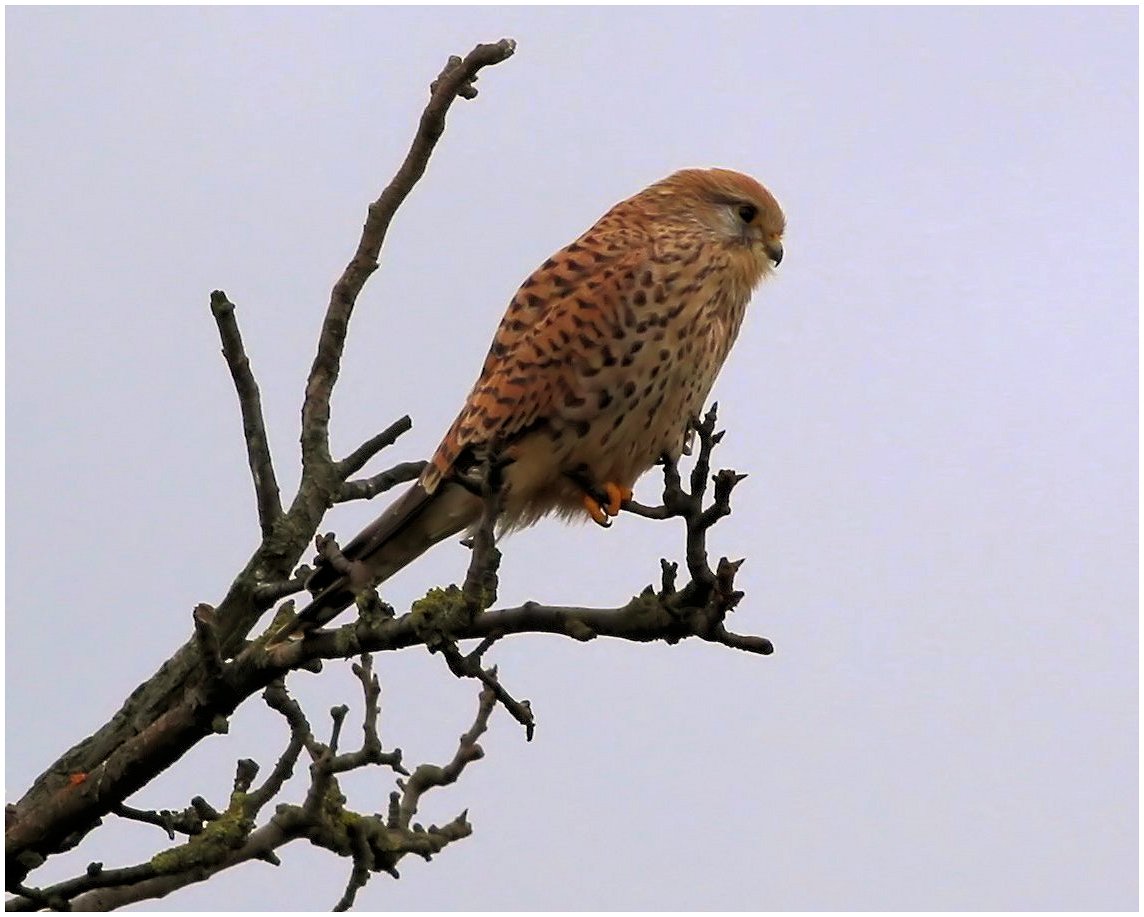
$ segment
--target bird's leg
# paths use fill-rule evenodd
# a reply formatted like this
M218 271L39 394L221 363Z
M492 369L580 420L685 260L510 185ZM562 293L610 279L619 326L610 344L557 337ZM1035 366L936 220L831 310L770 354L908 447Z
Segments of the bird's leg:
M595 522L602 527L611 527L611 518L619 514L621 506L624 502L631 499L633 492L630 487L625 487L610 481L598 485L593 482L585 465L565 474L583 491L582 502L584 508Z
M619 514L622 504L632 499L633 493L632 488L619 485L610 481L604 483L603 488L607 492L608 501L605 510L609 516L616 516Z

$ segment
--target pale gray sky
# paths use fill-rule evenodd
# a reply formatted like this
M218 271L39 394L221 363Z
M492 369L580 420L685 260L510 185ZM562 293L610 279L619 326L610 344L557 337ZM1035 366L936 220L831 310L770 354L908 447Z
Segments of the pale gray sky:
M395 221L381 267L360 301L334 406L334 444L344 451L407 411L417 426L388 457L425 457L461 404L506 301L526 274L620 199L679 167L721 165L753 173L788 211L787 260L757 298L716 392L728 434L718 462L749 473L712 550L747 558L735 628L772 637L778 650L766 660L707 645L635 646L534 637L503 642L493 653L507 685L532 701L540 726L531 745L501 712L483 743L488 754L456 786L426 798L426 823L469 809L476 833L429 864L405 861L400 882L379 875L358 898L361 909L1135 909L1137 905L1137 10L1132 8L882 9L16 9L7 10L7 797L12 800L63 747L96 727L188 635L193 605L218 600L258 537L237 408L206 301L221 286L234 300L262 391L282 488L295 485L300 392L329 288L354 247L365 208L401 159L432 80L448 55L510 35L518 55L481 76L479 100L458 103L426 177ZM658 556L680 556L683 540L673 527L626 516L610 532L549 522L507 541L501 599L615 605L658 575ZM475 692L421 651L383 659L384 738L413 760L445 761L475 710ZM325 909L342 894L348 864L295 843L278 870L257 862L161 903L169 909ZM222 804L239 756L271 765L287 740L280 722L253 707L133 802L179 809L196 792ZM384 594L397 605L463 574L465 551L444 544L393 581ZM155 850L157 830L130 826L72 861L128 865ZM347 671L293 679L312 717L355 694ZM326 524L347 538L381 507L355 503L332 512ZM388 782L350 781L351 803L366 811L384 806Z

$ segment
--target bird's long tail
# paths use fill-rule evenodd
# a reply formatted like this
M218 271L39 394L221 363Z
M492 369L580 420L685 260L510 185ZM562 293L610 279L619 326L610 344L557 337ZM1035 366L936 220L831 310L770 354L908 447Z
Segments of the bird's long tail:
M479 519L482 505L480 500L459 484L443 481L431 494L418 481L342 549L342 554L351 565L349 573L338 572L325 558L320 558L306 586L314 597L295 617L275 634L271 642L277 643L296 633L302 633L323 625L352 604L360 591L387 579L441 540L461 532Z

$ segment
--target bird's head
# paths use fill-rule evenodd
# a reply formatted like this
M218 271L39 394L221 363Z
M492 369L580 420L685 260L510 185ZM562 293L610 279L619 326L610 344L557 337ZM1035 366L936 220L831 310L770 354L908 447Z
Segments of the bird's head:
M741 281L750 290L780 263L783 257L784 213L773 195L757 181L749 176L732 170L716 168L712 169L688 169L677 172L653 187L659 190L660 202L666 213L701 226L706 237L725 246L731 254L733 269L742 274Z

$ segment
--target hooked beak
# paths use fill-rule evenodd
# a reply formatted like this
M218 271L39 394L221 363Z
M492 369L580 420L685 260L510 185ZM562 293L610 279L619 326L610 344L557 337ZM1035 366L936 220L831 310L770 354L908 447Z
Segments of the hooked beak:
M784 255L784 250L781 242L777 239L765 243L765 249L768 256L772 261L776 267L781 263Z

